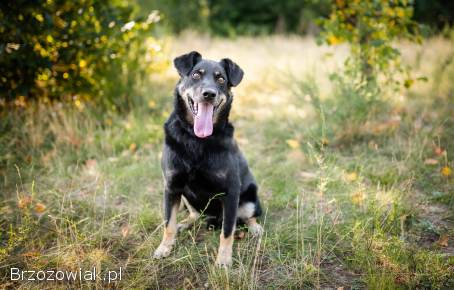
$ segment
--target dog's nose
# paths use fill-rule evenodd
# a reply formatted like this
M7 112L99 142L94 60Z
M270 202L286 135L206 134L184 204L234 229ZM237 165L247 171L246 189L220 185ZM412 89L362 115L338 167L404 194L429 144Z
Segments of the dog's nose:
M204 99L204 100L209 101L213 100L216 96L217 94L216 90L212 89L205 89L202 94Z

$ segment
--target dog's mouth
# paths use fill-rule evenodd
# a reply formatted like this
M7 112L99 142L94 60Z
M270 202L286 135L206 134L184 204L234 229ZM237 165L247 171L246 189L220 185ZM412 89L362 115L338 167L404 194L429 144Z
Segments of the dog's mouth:
M198 108L197 103L192 100L192 98L188 97L188 99L189 107L193 115L196 116L198 112Z
M203 102L197 102L193 100L190 96L188 99L189 107L191 111L194 116L194 132L197 137L201 138L205 138L213 134L213 118L214 114L220 107L223 101L223 100L215 106L211 103Z
M197 116L198 110L198 104L200 104L191 99L193 98L188 97L189 109L190 107L191 113L195 116ZM214 105L213 114L218 111L218 110L224 101L222 98L218 105Z

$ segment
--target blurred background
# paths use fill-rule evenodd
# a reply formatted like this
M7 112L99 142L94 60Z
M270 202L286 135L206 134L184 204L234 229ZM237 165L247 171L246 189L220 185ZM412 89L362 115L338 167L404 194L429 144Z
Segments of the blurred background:
M254 289L259 288L276 289L452 289L454 285L454 194L453 169L454 111L454 1L419 0L383 1L306 0L198 1L124 0L39 1L19 0L0 3L0 287L42 288L40 283L10 281L9 268L31 269L124 268L124 278L107 286L114 288ZM180 236L175 252L168 260L154 261L149 256L159 243L162 227L162 183L159 162L163 138L162 126L172 110L173 92L178 76L172 64L173 58L194 49L210 59L232 58L246 73L241 85L233 89L235 97L230 120L235 124L235 135L257 179L266 214L262 221L268 234L258 241L239 233L235 247L233 271L220 271L212 264L219 233L206 230L202 222ZM76 281L76 287L106 287L105 281ZM51 288L64 288L65 284L45 284Z
M243 3L236 1L189 1L183 5L180 1L115 1L107 3L100 1L82 1L72 4L62 1L5 1L1 7L2 67L0 84L3 92L1 102L42 98L63 99L69 96L88 99L122 108L133 93L133 86L142 78L154 72L161 72L170 63L167 48L172 49L168 39L191 31L207 37L235 39L242 36L261 37L268 35L285 35L295 37L312 36L320 43L336 44L345 41L356 41L347 35L355 24L359 29L358 13L367 14L366 8L381 10L384 14L371 16L387 25L386 21L402 22L395 27L404 30L399 33L389 31L389 35L375 36L362 41L377 44L387 38L419 35L423 37L438 35L450 37L454 11L453 3L427 0L387 2L373 1L361 8L355 8L355 1L306 0L284 1L260 0ZM343 19L336 19L336 8L347 13Z

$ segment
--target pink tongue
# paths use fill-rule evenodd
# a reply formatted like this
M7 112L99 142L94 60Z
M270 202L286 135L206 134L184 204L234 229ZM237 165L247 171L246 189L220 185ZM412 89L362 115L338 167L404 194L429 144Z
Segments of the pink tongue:
M198 138L203 138L207 137L211 135L213 131L213 120L212 122L213 110L214 108L212 104L206 103L198 103L198 111L194 121L194 132Z

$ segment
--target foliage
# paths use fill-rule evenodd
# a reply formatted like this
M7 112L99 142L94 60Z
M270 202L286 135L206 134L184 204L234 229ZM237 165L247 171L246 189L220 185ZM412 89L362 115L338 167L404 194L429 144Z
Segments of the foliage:
M414 19L420 23L428 24L433 30L438 31L448 28L446 27L453 27L454 23L454 1L446 1L424 0L415 0Z
M175 33L179 33L187 29L191 29L203 32L207 31L209 26L208 23L209 10L207 1L203 0L192 0L183 2L179 0L138 0L139 5L147 10L159 10L162 14L162 24L165 28L167 32Z
M150 9L156 9L162 12L164 17L163 22L168 30L173 33L179 33L184 30L196 30L222 36L253 35L276 33L317 34L319 30L316 19L329 16L332 0L289 0L277 1L267 0L237 1L221 0L217 1L209 0L191 0L187 1L173 0L138 0L141 6ZM428 24L426 32L432 30L436 32L454 24L453 2L437 0L413 0L410 4L415 7L412 19L420 23ZM386 1L392 4L396 1ZM343 1L348 3L353 1Z
M210 5L210 27L216 33L221 35L234 36L237 34L250 34L254 35L261 34L267 34L275 32L280 33L288 32L299 33L307 32L309 29L309 21L314 19L307 19L311 12L317 14L324 11L327 12L327 1L319 1L307 0L303 1L297 0L280 1L266 0L244 1L234 2L226 0L220 1L209 1Z
M347 140L358 137L369 130L370 123L376 121L380 122L388 119L390 111L390 99L393 99L402 88L409 88L415 81L412 75L410 68L402 63L400 51L396 46L396 40L406 38L419 43L422 40L418 24L412 20L413 7L411 2L405 0L399 1L377 1L373 0L359 1L348 1L338 0L333 2L330 16L320 21L323 28L318 41L332 45L337 45L345 42L349 44L350 54L345 61L343 72L333 72L330 77L334 88L333 97L327 100L319 101L319 106L323 107L329 119L327 128L331 133L340 132L337 128L349 128L347 135L340 136L336 134L338 138ZM421 77L417 80L426 80Z
M371 0L361 1L357 0L351 1L337 0L333 4L329 18L322 21L323 31L320 38L329 45L334 45L344 42L349 42L351 49L352 57L347 60L347 72L351 75L358 73L361 79L374 82L379 74L384 74L387 80L398 82L395 78L395 73L404 71L400 59L400 52L393 45L393 41L400 38L407 38L420 42L419 29L417 23L412 20L413 9L410 1L405 0L395 1L379 1ZM411 86L411 80L406 80L405 87ZM353 68L358 65L359 71Z
M207 0L196 0L183 2L176 0L154 0L150 1L142 0L140 2L142 6L160 10L164 16L164 22L171 31L178 33L186 29L193 29L204 32L209 32L220 36L257 35L268 34L276 32L281 33L301 33L314 32L315 28L313 24L316 17L327 14L329 6L329 0L307 0L301 1L297 0L277 1L269 0L235 1L223 0L219 1Z
M143 75L156 69L156 59L160 54L156 39L149 35L160 17L156 11L151 13L148 18L134 19L134 5L122 0L108 1L85 0L81 1L20 1L3 1L0 5L0 37L1 41L0 64L0 89L4 98L8 101L16 100L19 105L24 103L27 99L42 99L46 100L71 98L79 108L85 99L104 105L124 105L133 92L134 84Z

